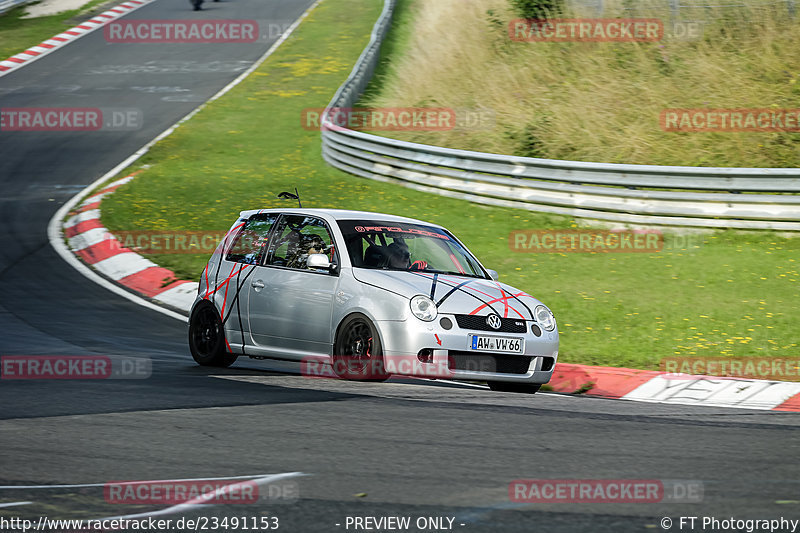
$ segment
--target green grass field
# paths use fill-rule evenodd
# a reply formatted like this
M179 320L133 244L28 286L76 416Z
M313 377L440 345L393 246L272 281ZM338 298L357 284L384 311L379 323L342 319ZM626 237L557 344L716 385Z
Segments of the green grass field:
M21 18L25 12L26 6L17 7L8 11L0 16L0 61L40 43L80 23L76 18L85 13L90 12L93 8L108 1L106 0L93 0L82 8L53 15L26 19Z
M381 6L372 0L325 0L288 41L248 79L179 128L126 172L144 168L138 178L103 202L103 223L112 230L227 230L240 210L294 205L275 198L278 192L299 187L305 206L370 210L414 217L439 223L454 231L487 266L501 272L501 280L533 294L554 309L562 336L561 362L655 368L662 356L797 356L800 333L796 317L800 309L800 295L798 290L800 242L768 233L739 234L727 232L693 236L685 246L670 238L671 249L651 254L533 254L513 252L508 245L509 232L516 229L573 228L577 224L571 219L508 209L491 208L417 192L398 186L357 178L332 169L322 161L319 132L301 128L302 109L324 107L346 77L366 43ZM159 255L152 258L187 279L197 279L207 256Z

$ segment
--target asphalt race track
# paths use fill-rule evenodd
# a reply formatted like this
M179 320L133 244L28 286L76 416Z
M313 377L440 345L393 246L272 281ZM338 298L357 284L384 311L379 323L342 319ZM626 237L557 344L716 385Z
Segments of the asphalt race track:
M491 392L478 386L406 380L375 385L298 377L295 369L242 360L226 371L196 367L187 350L185 324L136 305L93 284L70 267L50 248L45 227L58 207L230 82L268 49L277 34L250 44L190 45L108 44L100 30L0 79L0 107L67 107L133 108L143 111L143 127L133 132L0 132L0 355L102 355L152 360L150 379L79 381L0 380L0 486L102 484L108 481L202 478L302 472L291 480L299 489L297 501L206 506L185 516L275 516L282 531L368 531L348 526L347 517L409 516L450 518L456 531L586 532L662 530L662 517L671 517L678 532L680 516L750 519L800 518L800 423L796 414L627 402L543 393L531 397ZM702 501L695 503L532 504L510 502L509 485L514 479L584 479L683 480L703 484ZM0 508L0 517L98 518L159 510L163 505L116 505L105 502L102 487L5 488L0 488L0 503L31 501L30 505ZM158 0L128 16L143 19L209 18L252 19L287 26L304 12L312 0L234 0L206 4L207 10L194 14L185 0Z

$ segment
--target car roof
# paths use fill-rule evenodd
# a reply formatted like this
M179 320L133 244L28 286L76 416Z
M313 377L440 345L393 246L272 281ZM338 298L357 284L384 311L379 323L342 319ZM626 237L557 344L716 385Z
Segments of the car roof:
M413 223L437 227L441 228L442 226L432 223L406 217L372 212L347 210L333 209L322 209L290 208L288 209L267 209L242 211L239 215L243 218L248 218L253 215L261 213L278 213L308 215L313 215L318 216L325 215L336 220L366 220Z

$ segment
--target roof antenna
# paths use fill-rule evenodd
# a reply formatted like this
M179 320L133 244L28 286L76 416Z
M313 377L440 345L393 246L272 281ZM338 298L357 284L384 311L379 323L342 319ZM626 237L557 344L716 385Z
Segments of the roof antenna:
M299 193L296 187L295 189L295 194L293 194L289 192L281 192L278 196L278 198L285 199L297 200L298 202L299 207L302 208L302 206Z

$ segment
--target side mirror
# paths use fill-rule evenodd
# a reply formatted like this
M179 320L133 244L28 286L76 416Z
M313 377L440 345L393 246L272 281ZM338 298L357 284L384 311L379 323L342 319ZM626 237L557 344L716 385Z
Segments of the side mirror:
M331 270L331 264L328 258L325 254L309 254L307 261L307 265L309 269L314 269Z
M487 272L490 276L492 280L498 281L499 279L499 274L498 272L494 270L488 269Z

